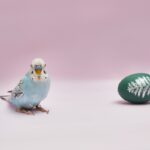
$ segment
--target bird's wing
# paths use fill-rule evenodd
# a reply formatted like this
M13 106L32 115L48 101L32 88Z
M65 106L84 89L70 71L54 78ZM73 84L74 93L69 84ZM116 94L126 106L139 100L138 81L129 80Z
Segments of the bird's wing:
M24 95L23 88L24 81L22 80L20 80L19 84L14 88L15 89L11 91L11 94L12 98L19 98L23 96Z

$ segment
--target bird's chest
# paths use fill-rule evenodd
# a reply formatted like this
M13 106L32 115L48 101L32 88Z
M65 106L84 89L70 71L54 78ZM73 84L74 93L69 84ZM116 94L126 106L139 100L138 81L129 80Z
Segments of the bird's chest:
M31 90L27 90L27 94L30 98L34 100L38 99L42 99L46 96L48 92L49 86L48 82L36 82L38 83L31 82L28 86L28 88Z

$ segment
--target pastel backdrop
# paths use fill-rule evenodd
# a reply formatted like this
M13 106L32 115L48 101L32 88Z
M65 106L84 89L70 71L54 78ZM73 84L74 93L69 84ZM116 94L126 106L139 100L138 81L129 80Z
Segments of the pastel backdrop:
M29 116L18 113L5 102L0 101L0 149L5 150L33 150L33 148L37 150L94 150L150 150L150 108L149 103L145 105L132 105L122 100L117 91L118 82L126 75L137 72L150 72L150 0L0 0L0 95L4 95L6 91L11 90L28 70L33 58L38 57L42 57L46 62L52 81L49 96L40 104L45 108L50 110L49 115L37 113L33 116Z
M16 76L22 76L27 70L33 58L38 57L42 57L47 63L48 69L52 77L58 79L112 79L121 78L129 73L140 72L150 72L150 63L149 59L150 53L150 20L149 15L150 11L149 8L150 2L147 0L125 0L127 1L119 0L76 0L72 1L68 0L20 0L0 0L0 56L1 80L5 79L16 78Z

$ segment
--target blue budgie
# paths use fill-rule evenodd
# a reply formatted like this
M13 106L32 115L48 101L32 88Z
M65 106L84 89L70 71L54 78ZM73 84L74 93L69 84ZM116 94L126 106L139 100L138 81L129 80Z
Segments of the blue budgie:
M41 107L40 103L43 100L47 97L50 85L50 80L48 75L45 69L46 65L44 61L42 59L38 58L37 58L33 60L31 66L29 70L25 75L22 80L20 80L19 84L11 91L7 91L11 93L12 94L8 95L0 96L0 98L7 101L13 105L16 109L16 111L28 114L32 114L34 112L31 110L37 110L39 111L48 113L50 111Z

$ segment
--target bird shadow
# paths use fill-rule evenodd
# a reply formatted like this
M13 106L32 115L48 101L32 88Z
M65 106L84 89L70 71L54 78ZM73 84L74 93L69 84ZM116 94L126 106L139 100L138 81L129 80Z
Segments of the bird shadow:
M117 100L114 102L112 103L118 105L131 106L137 106L150 105L150 102L145 103L141 104L136 104L125 101L124 101L120 99L121 100Z
M42 112L34 109L30 110L32 113L33 114L28 114L16 111L16 107L9 103L8 104L8 108L12 115L13 114L19 114L26 115L33 116L37 114L44 114L48 115L51 114L51 109L50 107L49 113Z

